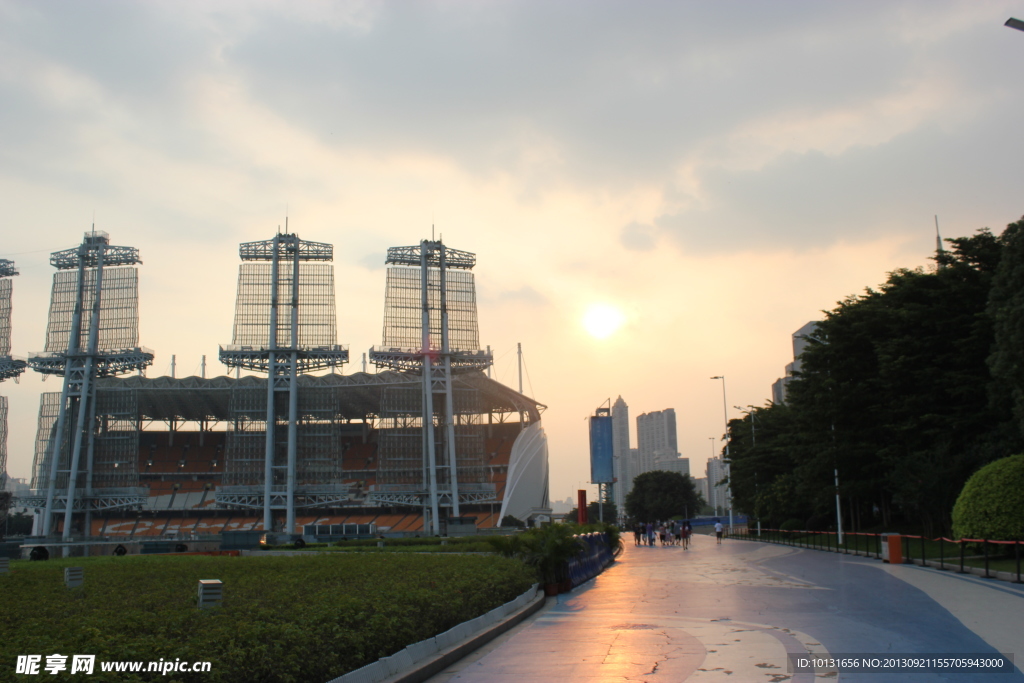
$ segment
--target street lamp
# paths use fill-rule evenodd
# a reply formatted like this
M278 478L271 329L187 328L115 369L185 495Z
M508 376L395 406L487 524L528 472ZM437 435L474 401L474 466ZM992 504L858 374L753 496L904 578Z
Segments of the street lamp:
M752 448L756 446L756 426L755 415L756 407L752 405L748 405L749 410L745 410L739 406L734 406L734 409L742 413L748 414L751 418L752 442Z
M837 526L837 545L843 545L843 533L839 483L835 429L835 400L832 394L832 387L830 383L829 390L831 402L831 430L833 449L834 480L836 504ZM803 338L821 345L827 346L829 342L825 340L809 335L804 335ZM1024 30L1024 23L1017 20L1010 19L1022 25L1013 27ZM1006 25L1010 25L1009 20ZM828 373L830 377L830 369Z
M1013 28L1017 30L1024 31L1024 21L1010 17L1004 24L1005 26Z
M718 505L717 496L714 496L714 504L712 504L712 499L714 491L714 486L710 479L709 472L706 467L706 480L708 495L708 503L713 509L716 516L718 513ZM710 442L711 452L711 459L715 459L716 453L715 444L716 438L712 436L713 437L708 437Z
M756 447L756 407L748 404L749 410L744 411L740 406L734 406L735 409L750 416L752 441L751 448L752 452ZM754 471L755 485L755 515L757 518L757 534L760 538L761 532L760 503L758 481L758 474L755 463Z
M733 516L731 486L731 464L729 460L729 446L728 423L725 376L716 376L709 378L713 380L722 380L723 396L723 414L724 418L726 442L725 451L725 465L726 475L729 482L727 490L729 513L729 534L733 535Z

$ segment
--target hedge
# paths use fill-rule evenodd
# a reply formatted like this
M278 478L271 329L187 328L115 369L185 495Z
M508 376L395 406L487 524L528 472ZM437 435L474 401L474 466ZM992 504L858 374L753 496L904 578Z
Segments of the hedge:
M1024 540L1024 455L1016 455L995 461L979 469L965 484L955 504L953 512L953 532L956 537L995 540Z
M532 572L520 562L494 556L400 555L331 553L304 557L179 557L135 556L12 562L11 572L0 576L4 607L0 612L0 670L13 673L17 654L61 655L96 654L96 672L80 680L130 682L152 680L152 674L99 673L100 661L188 660L212 662L212 672L158 676L161 681L220 683L301 683L326 681L484 613L524 592L534 580ZM226 588L223 608L199 611L196 605L198 579L221 579ZM84 587L69 589L63 585L63 567L82 566L85 571ZM65 672L61 680L76 679Z

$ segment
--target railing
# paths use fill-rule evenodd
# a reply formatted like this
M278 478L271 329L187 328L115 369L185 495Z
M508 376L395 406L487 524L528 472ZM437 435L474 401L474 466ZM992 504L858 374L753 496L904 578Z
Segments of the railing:
M339 353L348 350L348 345L301 345L294 347L280 347L273 349L277 351L286 351L295 350L305 352ZM269 353L271 347L264 345L241 345L228 344L218 346L221 352Z
M599 532L594 532L575 536L586 544L586 549L577 556L568 562L568 573L572 588L580 585L600 573L614 559L613 551L610 546L607 534Z
M943 537L928 538L923 535L893 534L900 537L903 562L945 570L951 568L947 560L946 545L952 545L958 561L957 573L967 573L967 560L981 560L985 578L994 578L991 568L991 562L999 557L1014 559L1014 583L1022 583L1021 561L1022 541L1008 541L970 538L952 539ZM840 545L835 531L761 529L739 528L732 538L773 543L822 551L871 556L882 560L882 534L859 532L843 532L844 540ZM968 548L973 550L980 545L981 554L967 556ZM992 546L1003 547L1004 551L993 556ZM1013 546L1012 552L1005 546Z

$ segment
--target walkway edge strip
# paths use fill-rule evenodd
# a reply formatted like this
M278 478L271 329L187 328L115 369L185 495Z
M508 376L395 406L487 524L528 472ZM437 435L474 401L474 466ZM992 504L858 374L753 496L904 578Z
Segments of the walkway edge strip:
M534 584L531 588L515 599L481 616L458 625L446 632L409 646L395 654L331 680L327 683L420 683L445 669L517 625L541 609L545 605L546 597L538 584ZM494 625L486 627L489 622Z

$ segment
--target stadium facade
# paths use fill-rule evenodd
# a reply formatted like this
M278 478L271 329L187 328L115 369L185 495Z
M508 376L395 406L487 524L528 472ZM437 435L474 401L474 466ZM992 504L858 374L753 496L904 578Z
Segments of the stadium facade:
M349 350L337 343L331 246L281 232L269 240L242 244L232 343L219 348L221 361L236 369L235 377L143 377L154 353L138 345L138 251L110 245L107 234L92 231L78 248L54 253L50 262L56 267L45 351L28 358L32 370L64 376L62 392L41 394L31 493L19 502L37 510L35 533L72 541L87 538L183 538L239 530L299 533L310 524L374 524L378 532L444 533L447 521L474 518L476 527L495 527L506 514L523 520L548 515L548 447L540 418L545 406L487 377L491 354L480 348L473 272L475 256L432 240L388 250L383 344L368 353L378 372L339 373Z
M10 379L15 379L26 369L27 361L11 356L11 331L12 285L11 277L18 275L14 262L6 259L0 259L0 382ZM0 395L0 507L0 520L4 519L9 501L6 494L7 425L8 408L7 397Z

